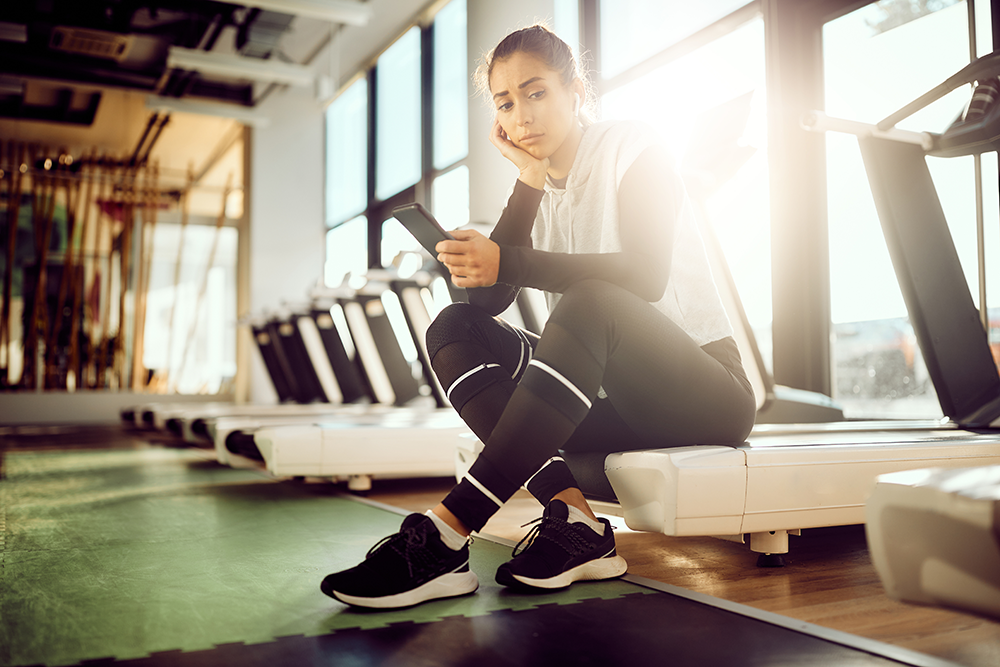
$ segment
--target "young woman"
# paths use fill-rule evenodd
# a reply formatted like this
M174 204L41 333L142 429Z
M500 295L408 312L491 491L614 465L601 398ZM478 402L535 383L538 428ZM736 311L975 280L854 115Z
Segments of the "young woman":
M457 286L469 288L469 302L450 305L436 318L426 337L432 364L454 407L486 446L467 474L435 509L405 518L400 532L380 542L360 565L325 577L322 591L348 604L371 607L399 607L475 591L479 580L469 569L468 540L523 485L544 505L543 515L509 561L497 569L496 582L512 587L559 588L578 580L611 578L625 573L627 563L617 554L610 524L593 513L559 452L609 452L699 444L741 444L754 424L755 404L707 259L688 197L667 153L648 129L628 121L585 124L580 115L588 94L569 47L545 27L535 26L511 33L489 54L476 76L497 111L489 139L520 171L506 207L489 239L475 231L459 231L435 248ZM522 286L545 290L550 314L540 338L495 317L511 304Z

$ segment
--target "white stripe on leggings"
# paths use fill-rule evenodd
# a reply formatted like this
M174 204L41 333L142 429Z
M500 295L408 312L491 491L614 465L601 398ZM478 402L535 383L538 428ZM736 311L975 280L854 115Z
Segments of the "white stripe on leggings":
M491 500L496 503L498 507L502 507L504 503L496 495L491 492L481 483L467 472L463 478L467 480Z
M553 377L558 380L574 393L586 406L589 410L592 406L591 401L576 387L566 378L554 369L540 361L533 359L529 362L529 366L533 365L548 373Z
M513 379L517 379L522 369L525 359L525 355L526 351L530 361L532 349L526 335L520 330L515 328L514 330L518 335L521 340L521 352L519 361L516 369L512 376Z
M525 482L523 486L527 488L531 481L547 467L552 463L556 461L564 461L563 457L559 456L554 456L549 459L533 474Z
M451 394L460 383L477 372L490 368L499 367L499 364L482 364L468 371L455 380L451 386L448 389L446 393L450 402L451 398Z

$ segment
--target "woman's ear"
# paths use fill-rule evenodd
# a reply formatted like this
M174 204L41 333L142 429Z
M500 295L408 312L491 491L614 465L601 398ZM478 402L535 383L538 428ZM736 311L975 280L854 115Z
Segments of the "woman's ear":
M579 113L581 105L581 98L579 93L574 93L574 97L573 116L575 117L579 116Z

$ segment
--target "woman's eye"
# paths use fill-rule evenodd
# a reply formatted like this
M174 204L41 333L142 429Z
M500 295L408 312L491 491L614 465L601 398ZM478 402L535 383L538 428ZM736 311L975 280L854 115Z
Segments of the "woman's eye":
M498 107L498 111L506 111L510 110L511 107L512 109L512 104L508 102Z
M538 91L532 92L529 96L529 98L534 99L540 99L544 96L545 92L544 90L540 90Z

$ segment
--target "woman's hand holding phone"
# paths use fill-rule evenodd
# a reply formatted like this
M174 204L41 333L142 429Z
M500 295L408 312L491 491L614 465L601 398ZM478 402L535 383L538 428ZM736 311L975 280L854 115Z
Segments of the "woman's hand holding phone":
M542 189L544 185L546 176L549 166L549 158L537 159L515 144L504 131L497 118L494 119L489 138L492 144L497 147L501 154L515 165L519 171L519 179L526 184L537 189Z
M439 242L435 247L438 254L437 259L447 267L452 276L452 281L456 286L465 288L476 287L487 287L496 283L499 269L500 251L497 244L476 230L455 230L450 233L456 238Z

